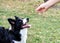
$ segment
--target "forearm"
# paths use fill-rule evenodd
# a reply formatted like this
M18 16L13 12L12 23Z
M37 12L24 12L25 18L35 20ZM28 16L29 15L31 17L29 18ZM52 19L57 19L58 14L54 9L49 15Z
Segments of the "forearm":
M57 3L60 2L60 0L49 0L45 3L48 4L49 7L52 6Z

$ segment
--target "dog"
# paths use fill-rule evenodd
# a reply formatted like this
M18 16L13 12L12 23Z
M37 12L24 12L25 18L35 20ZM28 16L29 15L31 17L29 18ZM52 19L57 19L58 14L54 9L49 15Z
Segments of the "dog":
M9 18L8 17L8 21L11 26L9 29L5 29L5 27L0 27L0 43L26 43L27 37L27 28L30 28L30 25L26 24L29 22L29 18L20 18L16 16L15 15L15 19Z

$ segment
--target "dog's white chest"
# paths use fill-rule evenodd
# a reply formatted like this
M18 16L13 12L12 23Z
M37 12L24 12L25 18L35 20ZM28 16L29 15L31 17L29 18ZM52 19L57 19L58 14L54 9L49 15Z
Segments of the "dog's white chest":
M14 43L26 43L27 37L27 29L23 29L20 31L21 37L21 41L16 41L14 40L13 39Z
M18 41L13 40L14 43L20 43L22 42Z

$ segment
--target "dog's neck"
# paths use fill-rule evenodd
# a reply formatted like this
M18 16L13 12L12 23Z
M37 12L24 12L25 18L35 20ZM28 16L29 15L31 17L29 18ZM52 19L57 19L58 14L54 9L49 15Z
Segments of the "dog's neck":
M21 37L20 30L16 29L12 29L12 27L9 28L11 34L16 38L13 40L21 41Z
M15 31L18 31L19 34L20 30L19 28L19 30L16 28L10 26L9 30L17 32Z
M19 30L15 28L15 29L12 27L9 28L11 34L18 35L19 34L20 36L20 30Z

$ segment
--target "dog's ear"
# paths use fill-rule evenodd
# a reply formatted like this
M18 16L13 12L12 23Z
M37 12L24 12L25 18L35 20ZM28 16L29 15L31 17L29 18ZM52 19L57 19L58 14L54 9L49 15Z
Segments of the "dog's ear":
M14 19L8 18L8 22L12 25L14 25L16 21Z
M15 18L17 21L19 19L16 15Z
M15 20L23 19L16 16L13 17L15 17Z

